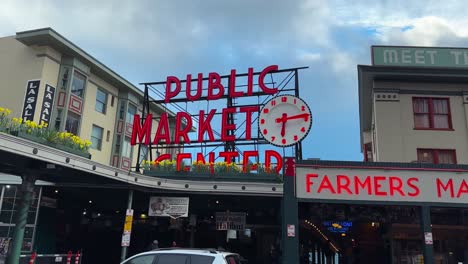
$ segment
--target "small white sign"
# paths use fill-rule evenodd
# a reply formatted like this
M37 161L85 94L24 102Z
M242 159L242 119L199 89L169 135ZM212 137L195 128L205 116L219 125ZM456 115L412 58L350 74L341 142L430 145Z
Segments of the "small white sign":
M432 245L433 243L433 239L432 232L425 232L424 234L425 240L425 244L428 245Z
M153 216L166 217L168 216L175 219L181 217L188 217L189 203L189 197L150 197L149 207L149 211L148 216Z
M62 262L62 257L61 256L57 256L55 259L55 262Z
M130 232L124 232L123 236L122 237L121 246L126 247L128 247L130 244Z
M288 224L287 227L287 236L290 237L295 237L295 225Z

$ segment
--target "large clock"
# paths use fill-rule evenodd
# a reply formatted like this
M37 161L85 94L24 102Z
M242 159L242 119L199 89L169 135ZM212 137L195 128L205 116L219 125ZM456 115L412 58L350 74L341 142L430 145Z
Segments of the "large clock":
M260 111L259 116L259 128L260 132L267 141L276 146L283 147L294 145L304 139L310 130L312 123L312 116L309 106L301 99L292 95L280 95L269 100Z

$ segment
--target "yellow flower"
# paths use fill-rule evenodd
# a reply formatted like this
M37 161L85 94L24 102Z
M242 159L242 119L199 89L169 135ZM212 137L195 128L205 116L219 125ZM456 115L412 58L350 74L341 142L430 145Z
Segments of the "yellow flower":
M5 110L5 108L0 107L0 113L3 113Z
M11 110L7 108L5 110L5 114L8 115L11 113Z

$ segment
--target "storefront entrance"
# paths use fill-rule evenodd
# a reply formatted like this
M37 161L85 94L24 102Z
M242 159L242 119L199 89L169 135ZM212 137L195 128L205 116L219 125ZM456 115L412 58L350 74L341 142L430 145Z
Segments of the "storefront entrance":
M134 218L130 245L127 257L147 250L153 240L158 240L160 247L171 247L175 241L176 247L213 248L219 248L238 253L251 263L270 263L271 247L279 248L280 226L280 198L268 197L235 196L179 193L152 193L141 190L135 191L133 200ZM118 263L120 259L121 241L128 189L101 189L57 188L45 187L43 193L45 197L56 199L55 208L44 207L39 216L38 227L38 234L48 233L48 236L36 236L36 244L42 247L37 253L48 253L65 252L69 250L83 252L83 263ZM189 216L176 219L172 219L168 217L155 217L147 216L150 196L166 196L189 197ZM245 214L245 224L242 230L220 230L216 220L216 214L229 214L229 212L237 212Z
M318 263L322 264L337 263L344 264L365 263L412 264L449 264L468 263L468 208L468 167L464 166L439 167L428 164L408 164L310 161L296 165L296 195L299 199L300 247L301 263Z

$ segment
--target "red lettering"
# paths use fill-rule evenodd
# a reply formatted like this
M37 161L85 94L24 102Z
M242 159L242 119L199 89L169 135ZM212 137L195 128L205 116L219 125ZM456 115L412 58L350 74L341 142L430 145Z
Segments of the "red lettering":
M243 154L243 172L246 172L247 170L247 166L249 163L249 157L258 157L259 154L258 151L244 151Z
M461 198L460 197L463 193L467 193L468 195L468 185L465 180L463 180L460 186L459 190L457 194L457 198Z
M382 186L381 181L385 181L386 179L386 177L384 176L374 176L373 180L374 182L374 194L378 196L383 196L387 195L387 192L383 191L380 190Z
M175 138L174 141L175 145L180 143L180 137L184 138L183 139L183 143L188 144L190 143L190 139L188 135L192 127L192 121L191 117L188 113L184 112L178 112L176 116ZM185 123L186 124L184 128L181 128L181 125ZM182 121L182 119L185 119L185 122Z
M248 68L248 72L247 85L247 94L250 96L254 95L253 94L253 79L254 69L252 68Z
M258 112L259 110L259 106L243 106L245 107L240 107L240 112L245 112L246 114L246 120L245 125L246 123L245 138L247 140L251 140L252 124L252 113Z
M358 176L354 176L354 180L355 186L354 184L355 190L355 194L359 194L360 192L360 188L367 188L367 193L368 195L372 195L372 188L371 179L368 175L365 179L364 182L361 182L360 178Z
M161 140L165 140L166 145L167 144L170 144L170 133L169 129L168 118L167 113L162 113L159 121L157 131L153 141L153 144L159 144Z
M327 175L324 175L323 179L322 180L318 189L317 193L321 193L322 189L328 189L331 193L336 194L336 192L333 187Z
M265 84L264 79L267 74L273 71L278 71L278 65L273 65L266 67L260 74L258 80L259 87L267 94L274 94L278 92L278 89L276 88L268 88Z
M204 110L200 110L199 119L198 141L200 143L204 141L203 138L206 131L208 134L208 141L214 141L214 137L213 132L211 125L211 121L214 116L217 110L213 109L212 109L207 116L205 120L205 117Z
M179 79L177 77L173 76L168 76L167 79L166 83L165 98L165 102L168 103L169 103L170 99L173 98L178 95L181 90L181 83ZM174 89L172 92L171 87L173 83L176 85L175 90Z
M179 153L178 155L177 153L176 160L176 170L179 171L183 170L185 168L181 168L183 158L184 159L191 159L191 154L189 153Z
M269 171L271 169L271 165L272 163L271 158L273 157L275 158L277 162L277 166L275 168L276 173L279 173L281 170L283 165L283 161L282 157L278 152L271 150L266 150L265 153L265 166L267 171Z
M446 191L450 190L450 197L454 198L454 191L453 180L451 179L450 178L445 186L441 179L437 178L436 180L437 190L438 197L442 197L442 190L445 191Z
M350 182L351 184L349 177L345 175L337 175L337 190L338 194L340 194L342 193L342 189L346 191L348 194L352 194L351 190L349 188Z
M195 95L191 95L191 86L192 78L191 74L189 74L187 75L186 86L186 96L189 101L194 101L200 98L202 94L203 75L204 74L200 73L198 75L197 85L197 89Z
M390 176L389 179L389 187L390 195L394 197L395 191L399 193L400 195L404 197L405 195L403 191L402 190L403 184L402 180L398 177L394 176Z
M311 191L311 186L313 185L312 178L317 178L318 176L318 174L306 174L306 192L310 193Z
M220 152L219 155L220 157L224 157L225 158L225 162L230 163L230 162L234 162L236 157L240 156L238 155L240 154L236 151L231 151L233 152L228 151L226 152Z
M236 107L231 107L233 108L225 108L222 110L222 114L221 135L221 140L226 142L227 141L234 141L235 137L234 132L236 128L236 125L232 123L233 121L232 115L236 112ZM231 117L232 119L228 119Z
M220 74L212 72L214 73L209 73L208 84L208 92L207 99L210 100L215 100L219 99L223 96L224 92L224 88L222 84L221 83L221 79ZM214 88L218 89L218 93L216 94L215 95L213 90L216 89Z
M408 192L408 196L413 197L418 196L420 194L420 190L418 186L416 185L414 185L420 181L418 180L420 179L412 177L414 178L409 178L407 181L407 185L412 189L413 189L414 192Z
M172 159L171 154L163 154L161 155L154 160L156 162L161 162L165 160L170 160Z
M142 127L140 125L141 122L139 114L135 114L134 117L132 133L131 138L131 146L136 145L137 141L136 143L137 136L140 143L144 140L143 144L148 145L149 145L151 135L152 115L148 114L145 119L144 123Z
M239 91L235 91L236 85L236 70L234 69L232 69L229 81L229 96L232 98L238 97L242 97L244 94L244 92Z

